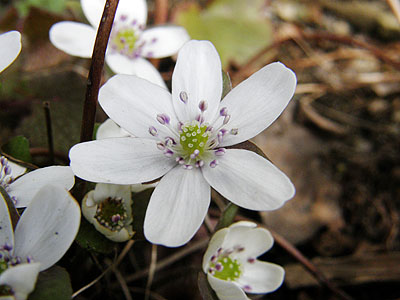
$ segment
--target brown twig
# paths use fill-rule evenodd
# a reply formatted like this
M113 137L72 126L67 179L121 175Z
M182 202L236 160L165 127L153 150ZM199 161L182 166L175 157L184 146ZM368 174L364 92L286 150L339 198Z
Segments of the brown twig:
M49 157L49 161L50 165L53 165L55 156L54 155L54 144L53 139L52 126L50 110L50 105L48 101L44 101L46 102L43 102L43 106L45 117L47 134L48 142Z
M148 277L146 285L145 300L149 300L151 286L153 281L156 269L157 263L157 250L158 246L153 244L152 246L151 255L151 262L149 268Z
M119 0L107 0L104 9L97 33L96 39L92 56L91 65L87 81L87 86L83 112L80 141L83 142L92 140L92 137L95 123L96 109L104 64L106 50L114 19Z
M163 24L167 22L168 18L168 0L156 0L155 3L155 9L154 24Z

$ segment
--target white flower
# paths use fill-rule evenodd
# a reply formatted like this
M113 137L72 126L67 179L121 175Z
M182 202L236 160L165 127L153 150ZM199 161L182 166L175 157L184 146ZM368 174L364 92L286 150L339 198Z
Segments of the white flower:
M71 168L76 175L88 181L121 184L130 184L150 181L163 176L151 197L145 217L144 230L147 239L153 243L169 246L180 246L187 242L199 228L207 212L210 201L210 186L235 204L251 210L276 210L294 195L294 187L288 178L269 161L251 151L240 149L229 149L225 147L248 140L266 128L279 116L290 100L295 90L296 80L294 73L279 62L266 66L236 87L221 101L222 85L221 62L214 47L209 41L190 41L180 50L172 79L172 95L164 89L136 76L118 75L111 78L100 90L99 101L107 115L124 129L136 137L112 138L77 144L70 150Z
M0 186L7 192L17 208L27 207L33 198L40 189L48 184L59 185L68 190L72 188L74 184L74 174L69 166L52 166L38 169L25 174L26 168L20 166L7 160L4 156L0 156Z
M137 75L163 87L167 87L166 86L161 76L155 67L148 61L143 58L158 58L167 57L176 54L183 44L189 40L189 35L183 27L170 25L156 26L151 28L145 29L147 17L147 5L145 0L120 0L118 6L114 22L106 55L106 61L109 67L116 73ZM52 26L49 33L52 44L61 50L71 55L86 58L91 58L96 34L105 4L105 0L81 0L82 9L91 26L86 24L68 21L60 22Z
M103 184L101 183L96 185L95 189L86 194L82 202L82 213L89 222L93 224L95 228L109 239L116 242L123 242L129 240L134 234L132 226L133 217L132 216L132 201L131 186L125 185Z
M263 228L256 228L256 224L249 222L239 222L231 225L229 228L224 228L216 232L210 241L208 248L203 258L203 270L207 275L208 281L216 293L220 300L242 300L250 299L246 296L245 292L249 293L260 294L272 292L281 286L284 278L284 269L278 265L257 260L256 258L271 248L273 244L273 239L269 231Z
M3 197L0 196L0 283L3 289L8 288L8 292L14 296L17 300L26 299L27 295L33 290L36 280L38 272L47 269L57 262L65 253L68 249L73 241L78 231L80 222L80 210L79 205L71 195L63 188L59 186L47 185L40 190L33 199L22 215L17 224L14 233L7 206Z
M21 50L21 34L17 31L10 31L0 35L0 73L12 63L16 58L19 54Z

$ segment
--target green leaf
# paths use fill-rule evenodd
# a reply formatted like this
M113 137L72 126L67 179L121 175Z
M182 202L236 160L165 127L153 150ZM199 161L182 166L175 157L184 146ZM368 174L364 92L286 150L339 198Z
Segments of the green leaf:
M58 13L62 13L64 10L66 6L66 0L18 0L20 1L15 1L15 6L21 16L26 16L28 13L30 8L32 7L36 7L44 9L53 12Z
M198 277L198 285L201 296L203 300L217 300L219 299L209 284L206 276L203 272L199 272Z
M222 214L216 227L215 230L216 231L229 226L232 224L237 213L239 208L238 206L230 202L225 208Z
M67 271L63 268L58 266L53 266L53 267L45 271L39 273L38 279L36 284L35 289L29 296L29 300L70 300L73 293L69 275Z
M29 151L29 143L28 139L23 136L17 136L9 140L9 142L2 146L2 151L12 157L25 162L30 163L32 162L32 158Z
M194 3L183 6L183 8L177 10L175 18L176 23L186 28L192 39L205 40L210 40L214 45L218 51L224 68L232 61L238 64L243 64L261 50L272 42L272 28L264 13L264 0L215 0L204 10Z
M99 253L106 254L110 253L114 248L115 244L100 233L89 223L86 219L82 218L80 228L77 236L76 241L81 247L86 249L90 251L94 251Z
M135 231L135 235L134 236L135 240L140 239L145 239L143 231L144 218L146 213L147 208L151 195L154 190L154 188L150 189L148 189L143 191L139 193L134 193L132 197L133 201L132 209L133 215L133 230Z

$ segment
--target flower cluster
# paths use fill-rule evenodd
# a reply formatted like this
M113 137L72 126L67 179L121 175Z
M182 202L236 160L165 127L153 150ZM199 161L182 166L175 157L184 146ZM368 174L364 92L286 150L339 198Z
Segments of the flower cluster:
M189 36L184 28L178 26L170 25L157 26L145 29L147 18L147 5L145 0L120 0L118 6L112 30L106 55L106 61L109 67L116 73L130 74L139 76L166 88L164 81L156 68L148 61L143 58L161 58L170 56L176 54L183 44L189 40ZM81 0L82 10L91 25L69 21L65 21L54 24L49 32L50 40L55 47L71 55L86 58L90 58L92 54L96 34L100 21L104 7L105 1Z

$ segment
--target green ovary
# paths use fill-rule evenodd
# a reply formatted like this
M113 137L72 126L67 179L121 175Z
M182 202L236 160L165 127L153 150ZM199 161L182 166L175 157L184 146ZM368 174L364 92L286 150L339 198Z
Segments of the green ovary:
M118 51L124 51L133 52L137 38L134 30L130 28L126 28L126 29L119 30L117 34L113 37L112 42Z
M111 229L119 225L122 226L124 221L127 216L126 211L123 205L123 198L113 198L109 197L99 204L95 217L99 222L103 221ZM115 221L113 220L113 216L117 216L118 214L119 218Z
M222 280L232 281L240 277L241 273L241 266L236 259L234 260L233 260L229 257L221 257L215 262L217 263L211 263L210 265L215 271L214 277L218 278ZM222 266L221 270L220 271L216 270L216 268L217 264L221 264Z
M191 124L187 124L182 127L182 131L180 135L180 143L185 153L189 155L193 153L195 149L199 150L199 157L204 153L204 149L207 143L210 133L206 132L207 126L205 125L201 125L197 122L193 121Z

